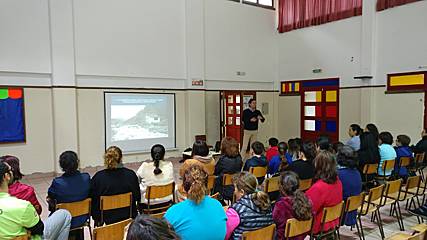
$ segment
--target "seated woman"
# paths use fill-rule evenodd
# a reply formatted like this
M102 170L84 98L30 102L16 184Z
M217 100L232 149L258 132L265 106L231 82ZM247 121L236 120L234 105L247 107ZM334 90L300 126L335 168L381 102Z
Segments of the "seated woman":
M288 220L294 218L301 221L309 220L312 216L312 211L311 204L303 192L299 190L299 180L297 175L293 172L289 171L284 171L280 176L279 186L280 192L282 196L275 204L273 212L273 218L276 225L276 235L278 240L286 239L284 237L285 226ZM303 240L307 234L304 234L291 239L296 240Z
M334 157L329 151L321 150L314 160L315 173L314 182L310 189L306 192L306 196L311 200L314 217L313 233L316 234L321 231L321 224L324 207L331 207L340 203L343 199L343 191L342 184L338 177L336 162ZM327 231L340 224L338 219L324 224L323 231Z
M194 164L199 164L204 167L208 174L209 175L213 175L214 173L215 165L215 161L211 155L210 154L209 149L205 141L199 140L198 140L193 144L192 153L192 158L190 159L185 160L183 164L180 169L180 175L182 178L184 174L186 169L190 166Z
M215 167L214 175L217 176L215 183L214 192L218 192L222 194L223 198L227 200L232 200L233 196L234 188L233 186L227 186L223 189L222 183L222 179L224 174L233 174L241 171L243 163L240 154L239 148L239 144L233 137L227 137L222 140L221 145L221 155Z
M408 157L412 159L413 157L413 153L410 147L409 146L411 139L406 135L398 135L396 141L396 145L395 149L396 153L396 161L394 170L396 174L400 177L406 180L409 174L407 168L405 167L400 168L400 158L403 157Z
M351 124L348 131L350 138L345 144L353 148L353 150L358 151L360 148L360 134L361 134L363 130L361 128L358 124Z
M139 182L135 172L123 166L122 161L122 153L121 149L115 146L111 146L106 151L104 155L104 162L106 169L97 172L91 180L90 191L90 195L92 199L92 216L96 223L101 224L100 201L100 196L109 196L131 192L133 197L132 206L132 213L129 217L130 212L129 208L123 208L104 211L103 222L107 224L115 223L129 218L130 217L135 218L137 214L137 209L136 202L140 203L141 197L141 193L139 187Z
M294 161L289 167L288 170L295 172L299 177L301 180L310 179L314 177L314 172L313 159L315 158L316 154L316 147L314 143L308 141L303 143L301 150L299 154L299 160Z
M39 215L41 214L42 208L37 198L33 187L22 183L20 181L24 175L20 171L20 166L18 157L7 155L0 157L0 161L8 164L12 169L13 175L13 179L9 186L9 194L19 199L25 200L30 202L34 207Z
M185 169L183 180L183 187L188 198L184 201L176 204L169 208L164 217L173 227L178 235L184 240L199 239L222 240L224 239L226 232L226 224L227 218L220 202L207 196L207 187L208 175L204 168L198 164L194 164Z
M148 186L157 186L166 185L174 182L173 170L173 166L172 162L164 160L165 153L165 149L163 145L157 144L151 147L151 156L154 162L143 162L137 171L137 175L140 183L141 197L142 208L146 208L146 205L148 202L145 195ZM151 199L149 204L160 204L169 202L173 200L173 195L168 196L160 199Z
M49 204L51 213L55 211L55 204L64 203L75 202L80 201L85 199L89 197L90 181L90 175L87 173L81 173L78 169L79 165L79 161L78 157L76 153L72 151L66 151L61 154L59 160L59 164L64 173L62 176L57 177L53 179L51 185L48 190L48 195L47 200ZM72 219L71 224L71 229L81 226L85 223L90 216L80 216Z
M165 220L160 219L152 217L144 214L139 214L135 219L129 226L126 232L125 240L156 240L160 239L165 240L179 240L180 238L168 224Z
M228 218L227 225L227 234L226 239L234 239L236 240L241 239L243 232L256 230L265 227L274 223L272 217L272 211L270 201L268 195L264 192L258 190L258 183L255 176L247 172L242 172L233 176L233 181L235 189L234 195L235 194L236 201L226 212Z
M339 178L342 184L343 190L343 200L346 201L348 197L355 196L359 195L362 190L362 181L360 173L357 168L358 166L358 161L356 152L349 146L344 146L338 150L337 157L337 161L339 166L338 173ZM345 225L350 226L354 226L356 223L357 211L355 211L350 213L343 217L344 222L345 220Z
M393 141L393 137L390 132L381 132L379 135L379 145L380 143L379 149L380 157L380 161L378 169L378 175L381 176L389 176L392 174L392 170L388 170L384 173L384 162L387 160L395 160L397 155L395 150L392 146Z

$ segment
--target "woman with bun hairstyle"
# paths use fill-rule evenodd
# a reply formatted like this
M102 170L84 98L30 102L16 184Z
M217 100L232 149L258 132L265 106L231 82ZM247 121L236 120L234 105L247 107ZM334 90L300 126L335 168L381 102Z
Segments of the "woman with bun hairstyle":
M172 162L164 160L165 154L165 150L164 146L160 144L157 144L151 147L151 156L154 162L143 162L137 171L137 175L139 179L141 194L141 202L143 205L148 203L145 194L148 186L158 186L170 184L174 181L173 170L173 166ZM150 204L153 203L155 204L168 202L172 200L174 196L170 195L166 197L159 199L154 199L150 200Z
M233 176L233 182L235 190L234 192L236 201L226 212L228 218L227 225L227 234L226 239L232 239L236 240L241 239L243 232L256 230L267 226L273 224L272 210L269 197L265 192L258 190L258 183L257 179L253 174L246 172L241 172Z
M105 211L104 212L103 223L99 222L101 221L100 206L100 196L109 196L131 192L133 197L132 206L132 218L135 218L137 214L137 209L136 202L140 203L141 197L141 193L139 187L139 182L135 172L123 166L122 161L122 153L121 149L115 146L111 146L106 151L104 155L104 161L105 169L97 172L91 180L90 189L90 194L92 201L92 206L91 210L93 218L98 225L102 225L104 223L109 224L115 223L129 218L129 208L123 208Z
M186 193L187 199L179 203L174 205L168 209L164 217L173 227L178 235L184 240L200 239L213 240L223 240L226 233L226 224L227 218L220 202L208 196L207 184L208 180L208 174L203 166L197 164L189 165L186 169L183 176L183 189Z

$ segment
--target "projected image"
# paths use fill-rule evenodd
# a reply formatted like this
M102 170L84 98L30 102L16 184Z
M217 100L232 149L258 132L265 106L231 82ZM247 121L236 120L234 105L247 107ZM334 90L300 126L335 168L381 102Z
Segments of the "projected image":
M121 96L112 96L111 101L111 142L141 139L160 138L168 138L168 118L169 114L166 110L168 106L167 98L163 96L134 96L129 95L125 97Z

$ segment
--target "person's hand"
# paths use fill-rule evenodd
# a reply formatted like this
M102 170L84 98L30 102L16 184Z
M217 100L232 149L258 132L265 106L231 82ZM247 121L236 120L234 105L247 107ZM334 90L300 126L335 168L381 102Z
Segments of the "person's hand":
M255 117L254 117L250 119L251 122L255 122L259 120Z

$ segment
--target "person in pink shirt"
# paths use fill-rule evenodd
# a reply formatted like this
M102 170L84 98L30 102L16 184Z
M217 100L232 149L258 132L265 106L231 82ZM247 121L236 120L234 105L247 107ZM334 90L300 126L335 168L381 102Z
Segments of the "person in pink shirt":
M313 181L314 183L306 193L306 196L311 200L314 217L313 233L316 234L321 231L321 222L324 208L334 206L343 201L343 193L342 184L338 177L336 162L332 153L325 150L321 150L314 160L315 174ZM339 218L333 221L325 223L323 232L326 232L339 224Z
M278 145L278 141L279 142L277 138L276 138L273 137L268 140L269 144L269 147L266 152L266 156L267 162L271 162L270 161L274 156L279 155Z
M34 207L39 215L41 214L42 208L37 198L33 187L22 183L20 181L24 175L20 172L19 159L16 157L8 155L0 157L0 161L8 164L12 169L13 174L13 178L10 183L8 191L10 195L23 200L29 201Z

